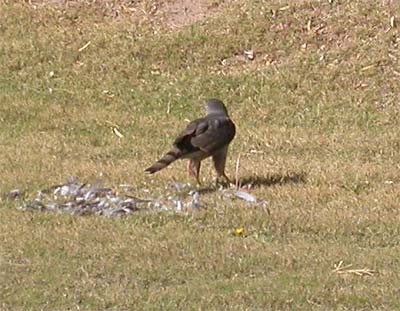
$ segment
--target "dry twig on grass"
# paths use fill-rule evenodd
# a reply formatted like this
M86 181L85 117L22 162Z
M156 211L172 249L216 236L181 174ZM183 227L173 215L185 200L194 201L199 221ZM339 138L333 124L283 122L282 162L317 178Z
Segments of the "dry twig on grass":
M240 162L241 154L239 153L236 163L235 176L235 184L236 190L239 190L241 186L241 183L239 179L239 174Z
M334 265L334 270L331 272L343 275L344 274L353 274L359 276L372 276L377 273L377 271L366 268L360 269L349 269L352 265L343 266L343 261L338 262L340 263Z

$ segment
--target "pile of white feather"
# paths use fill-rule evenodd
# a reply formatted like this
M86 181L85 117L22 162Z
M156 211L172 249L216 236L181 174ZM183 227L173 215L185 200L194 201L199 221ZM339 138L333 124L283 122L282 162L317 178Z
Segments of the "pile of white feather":
M139 198L130 194L133 187L129 185L119 185L116 190L108 187L104 187L100 181L93 184L80 182L78 178L71 177L63 184L57 185L37 192L35 197L30 199L24 200L22 206L18 207L22 210L33 210L46 212L65 213L77 216L95 215L109 217L122 216L140 212L145 213L151 213L165 211L181 212L190 209L198 209L206 207L200 200L202 194L201 190L194 188L189 184L173 183L166 187L166 192L155 199L148 189L141 189L146 196L152 198ZM266 206L266 202L262 200L258 200L255 196L245 191L219 188L214 191L222 191L224 198L229 199L238 198L247 202L247 204L257 206ZM19 190L16 189L11 191L9 195L15 197Z

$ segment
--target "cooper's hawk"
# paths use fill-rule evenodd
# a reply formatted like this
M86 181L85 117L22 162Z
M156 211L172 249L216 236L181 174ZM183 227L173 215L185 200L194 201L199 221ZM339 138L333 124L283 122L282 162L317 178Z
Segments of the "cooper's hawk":
M189 159L188 167L190 175L194 176L199 184L199 174L201 161L208 157L212 157L217 174L217 178L222 177L229 181L225 173L225 166L228 148L229 144L235 136L235 125L229 117L226 108L221 100L215 99L209 99L207 102L207 115L203 118L195 120L189 123L186 128L175 140L173 144L173 148L159 160L145 171L152 174L166 167L177 159Z

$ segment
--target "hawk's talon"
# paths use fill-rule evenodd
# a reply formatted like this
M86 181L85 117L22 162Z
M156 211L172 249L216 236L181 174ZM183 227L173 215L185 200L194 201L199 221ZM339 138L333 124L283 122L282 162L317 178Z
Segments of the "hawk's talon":
M230 188L231 185L234 185L226 175L221 176L217 177L216 182L216 187L221 186L225 188ZM221 180L222 179L224 180Z

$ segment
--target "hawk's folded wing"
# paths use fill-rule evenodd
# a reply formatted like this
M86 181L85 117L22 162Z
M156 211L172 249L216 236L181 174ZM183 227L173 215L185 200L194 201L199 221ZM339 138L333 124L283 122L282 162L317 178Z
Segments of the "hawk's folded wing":
M229 118L224 116L207 116L207 117L195 120L188 124L186 128L175 140L174 145L185 153L189 153L201 150L209 154L219 150L231 142L235 135L235 126Z

